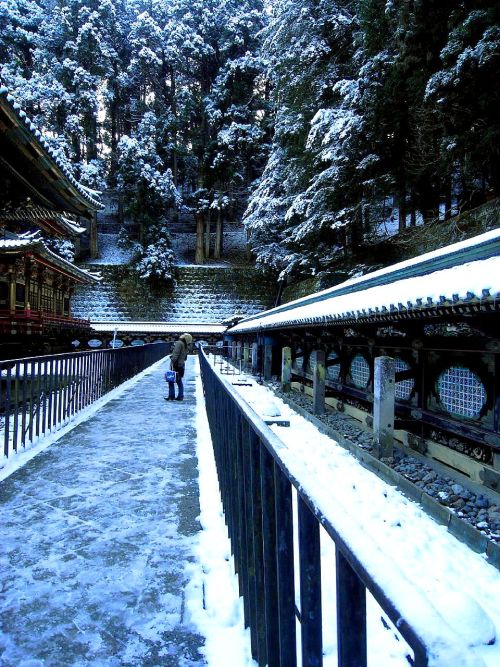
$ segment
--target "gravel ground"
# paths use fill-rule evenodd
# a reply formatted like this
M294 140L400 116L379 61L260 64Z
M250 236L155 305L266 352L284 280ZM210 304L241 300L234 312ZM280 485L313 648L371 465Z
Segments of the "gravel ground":
M447 507L459 517L479 530L489 539L495 542L500 542L500 504L496 504L484 495L478 494L468 489L465 482L461 484L454 479L438 472L422 460L409 456L400 450L396 450L393 458L382 461L409 480L442 505ZM373 437L371 433L361 428L356 420L349 416L332 411L322 415L315 416L330 427L361 448L371 452L373 446ZM311 411L312 401L309 396L295 392L286 396L287 400L291 400L306 411ZM277 395L285 397L278 382L269 383Z

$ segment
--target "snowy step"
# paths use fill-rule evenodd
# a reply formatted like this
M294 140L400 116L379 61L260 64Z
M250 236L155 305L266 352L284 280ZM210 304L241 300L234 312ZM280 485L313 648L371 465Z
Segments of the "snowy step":
M231 317L237 310L249 315L262 311L271 305L274 293L274 283L262 278L261 274L250 268L238 269L232 268L180 267L176 285L153 289L145 282L139 280L128 266L89 266L100 271L104 280L96 286L82 286L77 289L73 301L73 316L88 317L95 321L154 321L219 323Z

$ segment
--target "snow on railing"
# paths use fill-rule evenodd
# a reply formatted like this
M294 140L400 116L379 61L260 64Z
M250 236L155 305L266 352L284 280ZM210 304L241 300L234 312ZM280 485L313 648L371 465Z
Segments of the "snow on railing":
M322 666L324 657L324 623L332 619L322 619L322 551L334 546L335 562L332 566L336 579L337 667L365 667L368 663L367 620L367 597L369 592L389 620L396 637L407 650L407 661L415 667L478 667L485 664L480 656L461 639L457 630L449 625L424 595L419 583L408 580L403 571L389 565L382 551L373 549L367 558L366 536L342 516L341 510L326 511L310 489L303 484L287 462L287 447L241 396L229 380L221 376L206 354L206 349L200 348L199 352L204 392L226 522L231 541L240 588L244 601L245 625L250 628L252 655L259 665L296 667L297 664ZM320 544L321 528L332 541ZM220 353L221 358L233 357L230 350Z

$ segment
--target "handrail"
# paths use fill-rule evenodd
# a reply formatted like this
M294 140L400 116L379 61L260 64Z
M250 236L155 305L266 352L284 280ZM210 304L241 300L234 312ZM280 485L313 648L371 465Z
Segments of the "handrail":
M69 315L59 315L39 310L28 310L26 309L13 311L8 309L2 309L0 312L0 320L7 320L25 323L50 324L52 323L70 325L77 325L90 327L90 320L80 318L76 318Z
M393 573L393 584L409 594L412 601L405 610L399 608L367 565L349 546L331 520L323 514L281 457L285 446L228 382L216 372L209 362L204 349L199 349L202 380L225 517L244 603L245 623L250 628L252 655L260 667L295 667L297 663L295 630L297 617L300 622L303 667L318 667L323 664L322 645L321 572L319 529L321 525L336 545L338 667L367 667L367 649L366 590L368 590L396 627L413 652L412 664L416 667L431 665L477 665L477 657L468 653L465 647L457 645L457 636L437 615L434 609L400 573ZM293 513L292 508L292 488L296 490L298 505L299 581L300 613L295 608ZM412 608L426 610L426 622L422 625Z
M169 343L154 343L147 345L115 349L77 352L0 361L0 438L3 442L4 457L8 457L55 430L70 420L79 412L125 381L167 355L170 351Z

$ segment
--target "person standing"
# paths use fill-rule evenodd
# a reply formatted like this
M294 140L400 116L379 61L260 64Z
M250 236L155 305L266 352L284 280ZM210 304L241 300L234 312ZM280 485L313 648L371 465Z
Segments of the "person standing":
M185 368L185 364L191 343L192 343L192 335L184 332L174 344L173 350L171 354L171 362L170 366L172 370L176 372L176 381L168 381L168 385L169 393L165 400L175 400L182 401L184 398L184 388L182 379L184 375ZM177 383L178 389L177 397L175 397L175 382Z

